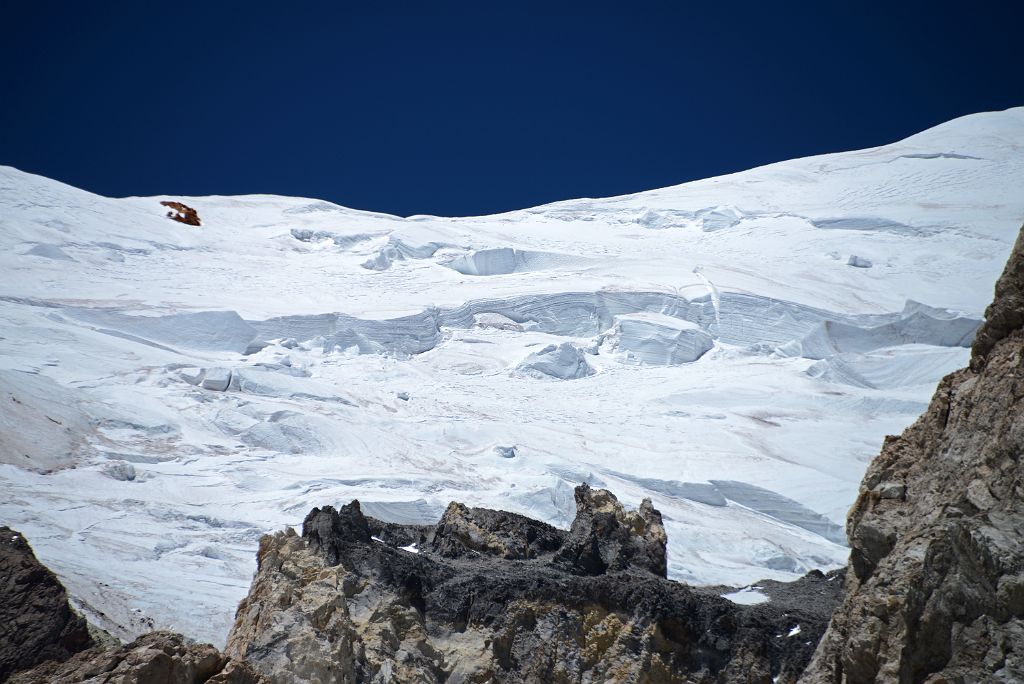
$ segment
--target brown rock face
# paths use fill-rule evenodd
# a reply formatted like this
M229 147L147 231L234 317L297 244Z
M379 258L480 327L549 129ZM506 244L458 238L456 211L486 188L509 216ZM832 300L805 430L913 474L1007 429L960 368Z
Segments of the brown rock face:
M247 662L277 684L308 682L467 683L555 682L748 683L793 682L804 668L838 598L838 583L817 572L779 591L767 605L736 606L711 591L701 591L665 579L665 536L660 514L646 501L639 511L628 511L607 491L577 488L578 517L569 533L514 514L452 504L434 528L388 524L364 517L358 504L314 509L306 518L301 536L290 530L261 539L256 576L249 594L239 607L226 652ZM787 636L799 624L800 639Z
M971 366L975 370L980 370L989 354L997 343L1012 333L1024 329L1024 229L1018 238L1004 271L996 285L994 301L986 310L986 320L980 329L973 344Z
M192 226L200 226L201 222L196 210L182 203L173 201L161 201L161 205L165 206L171 209L167 214L167 218Z
M801 682L869 682L1024 682L1024 383L1024 231L996 288L995 300L975 341L970 368L953 373L941 382L926 413L900 436L887 438L881 453L868 469L848 521L851 556L845 597Z
M91 646L92 640L88 633L85 620L73 612L68 604L65 590L55 575L38 561L28 543L22 535L7 527L0 527L0 683L16 671L30 667L47 660L65 660L75 653Z
M145 635L123 647L107 650L97 648L85 651L62 663L51 661L31 670L18 673L9 680L9 684L69 684L83 682L113 684L264 684L265 680L245 664L230 660L209 644L192 644L179 634L157 631Z

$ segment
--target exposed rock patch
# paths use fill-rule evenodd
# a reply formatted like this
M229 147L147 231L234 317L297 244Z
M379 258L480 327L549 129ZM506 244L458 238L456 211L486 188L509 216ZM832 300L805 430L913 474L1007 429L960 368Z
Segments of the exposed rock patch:
M227 647L228 655L245 660L275 682L335 681L352 682L767 682L793 682L808 660L834 602L834 586L819 572L793 593L759 606L737 606L712 593L665 580L665 535L660 515L647 500L638 511L627 511L609 492L577 487L577 519L569 533L515 514L451 504L435 527L386 524L364 516L358 503L314 509L306 518L301 536L291 529L261 539L256 575L249 595L240 605ZM799 624L800 639L786 636Z
M171 209L166 214L168 218L192 226L201 226L200 219L196 210L180 202L172 201L161 201L160 204Z
M899 437L887 437L881 453L869 467L848 521L851 556L844 602L837 611L802 682L1024 682L1024 427L1024 232L1016 244L974 345L970 368L948 375L940 384L926 413Z

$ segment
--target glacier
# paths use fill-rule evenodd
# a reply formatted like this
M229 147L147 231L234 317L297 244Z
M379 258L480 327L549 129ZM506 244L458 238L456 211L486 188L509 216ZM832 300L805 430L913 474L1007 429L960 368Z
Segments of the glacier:
M620 197L570 200L489 217L396 216L349 209L319 200L278 196L105 198L5 166L0 173L0 519L29 536L40 559L58 572L79 609L121 638L162 626L222 645L238 601L248 589L260 534L298 523L309 508L358 498L372 516L404 523L435 521L450 500L522 513L565 528L574 516L572 488L581 482L612 489L630 507L649 496L664 515L669 541L669 576L687 582L741 587L845 564L843 524L867 463L886 434L898 433L922 411L939 378L967 362L969 345L1024 215L1024 108L965 116L888 146L787 161L735 174ZM160 201L180 201L198 210L199 228L169 221Z

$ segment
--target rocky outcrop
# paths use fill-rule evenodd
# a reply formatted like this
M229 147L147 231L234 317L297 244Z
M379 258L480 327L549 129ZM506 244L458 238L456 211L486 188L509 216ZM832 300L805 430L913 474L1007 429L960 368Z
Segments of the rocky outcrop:
M29 544L21 534L7 527L0 527L0 683L16 671L31 667L46 660L65 660L75 653L90 647L92 643L85 620L73 612L68 603L66 592L56 576L37 560Z
M111 684L159 683L164 684L262 684L265 680L247 665L230 660L209 644L193 644L180 635L168 632L152 632L123 647L107 635L111 643L98 643L91 635L86 621L71 609L64 588L54 574L38 561L24 536L6 527L0 527L0 681L12 684L68 684L80 682Z
M837 599L838 583L816 572L763 606L737 606L718 596L665 579L665 534L660 515L648 501L637 511L627 511L610 493L581 486L576 493L578 515L569 533L514 514L452 504L433 528L387 524L364 516L358 504L314 509L306 518L301 535L290 529L261 539L257 570L249 595L240 605L226 650L229 655L245 660L275 683L324 682L793 682L804 667Z
M980 328L972 346L971 368L980 372L987 357L997 343L1011 334L1024 328L1024 229L1022 229L1002 275L995 286L994 300L986 311L984 324Z
M869 682L1024 682L1024 375L1024 231L999 282L985 322L974 343L970 367L947 376L938 386L927 412L900 436L887 438L881 452L868 469L847 523L851 555L844 596L802 682Z
M171 209L167 213L167 217L173 220L192 226L201 226L200 219L196 210L180 202L172 201L161 201L160 204Z
M126 646L108 649L97 648L81 652L65 662L50 661L31 670L17 673L9 680L9 684L70 684L74 683L119 684L264 684L266 680L247 665L227 658L211 645L191 643L178 633L156 631L144 635Z
M660 512L654 509L650 499L644 499L638 511L626 511L612 494L605 490L593 490L584 483L575 490L577 513L568 536L556 557L556 562L573 571L591 575L598 575L613 571L642 570L663 578L667 577L666 536Z
M429 549L434 553L449 558L459 558L480 554L496 556L509 560L548 558L561 547L565 538L565 532L542 522L509 512L478 508L471 508L453 501L445 511L440 521L430 536Z

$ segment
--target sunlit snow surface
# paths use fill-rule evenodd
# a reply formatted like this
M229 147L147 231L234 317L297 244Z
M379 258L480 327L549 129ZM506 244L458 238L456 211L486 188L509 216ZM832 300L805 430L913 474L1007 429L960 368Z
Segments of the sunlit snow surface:
M742 605L756 605L767 602L771 599L767 595L759 591L760 587L747 587L734 592L722 594L722 597L727 599L734 603Z
M156 624L221 644L253 571L256 542L263 532L299 525L310 507L360 498L369 514L401 522L433 522L449 501L513 510L566 527L574 514L572 487L582 481L611 489L631 506L650 496L666 518L672 578L741 587L761 578L785 579L845 562L842 526L867 461L922 410L940 376L966 363L968 345L1024 214L1024 109L962 118L890 146L774 164L744 173L624 197L571 201L495 216L474 218L394 217L345 209L322 201L269 196L177 198L196 208L204 223L197 229L167 220L158 198L108 199L0 166L0 520L23 532L94 618L123 637Z

